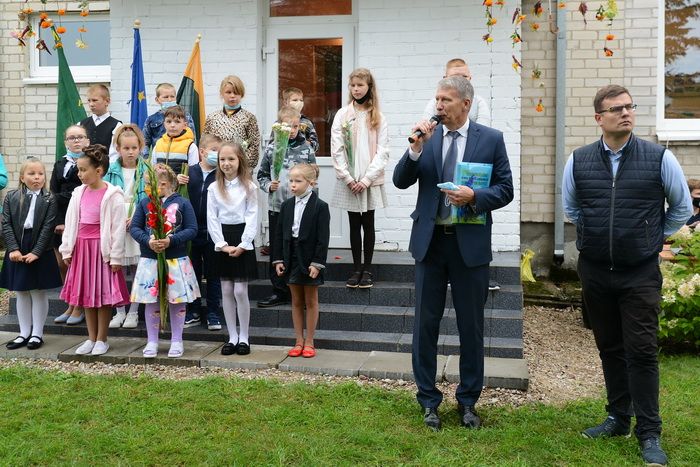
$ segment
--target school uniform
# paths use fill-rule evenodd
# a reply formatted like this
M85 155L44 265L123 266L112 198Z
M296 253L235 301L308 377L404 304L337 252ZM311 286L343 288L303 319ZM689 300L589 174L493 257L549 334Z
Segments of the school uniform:
M69 203L74 190L82 184L78 176L78 172L76 164L76 160L66 155L60 160L55 162L50 182L50 190L55 199L57 210L55 220L55 225L61 225L65 224L65 218ZM57 249L61 245L62 239L62 234L55 234L53 240L53 247Z
M285 267L285 275L288 284L312 286L317 286L323 284L323 273L325 268L330 235L330 214L328 204L319 198L315 192L311 192L302 198L296 196L285 201L281 207L273 253L273 263L283 263ZM319 275L313 280L309 275L309 266L314 266L320 270Z

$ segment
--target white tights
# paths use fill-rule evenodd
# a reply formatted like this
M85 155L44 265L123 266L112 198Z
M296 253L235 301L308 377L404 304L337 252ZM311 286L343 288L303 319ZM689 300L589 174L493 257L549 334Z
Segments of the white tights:
M239 342L249 343L250 304L248 296L248 282L235 282L228 280L221 280L222 300L222 306L229 335L229 342L235 344ZM237 314L240 330L240 337L236 330L236 316Z
M43 337L43 327L48 314L49 304L47 295L45 290L32 290L28 291L16 291L16 307L20 330L20 335L25 338L32 336Z

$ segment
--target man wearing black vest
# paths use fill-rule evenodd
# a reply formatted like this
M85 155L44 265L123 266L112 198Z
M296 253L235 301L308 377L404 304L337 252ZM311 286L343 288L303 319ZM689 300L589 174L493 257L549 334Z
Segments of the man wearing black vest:
M637 138L633 133L636 106L626 88L616 85L609 85L599 90L594 99L595 120L602 129L602 138L594 143L575 150L565 166L562 189L564 211L577 228L578 268L590 322L599 351L607 390L608 416L602 424L583 430L583 437L594 438L630 435L631 416L636 416L635 432L645 462L649 465L666 465L667 457L660 445L661 421L659 414L659 376L657 354L657 333L662 280L658 262L664 239L682 226L691 214L691 202L682 169L673 154L662 146Z
M110 163L114 162L119 156L113 143L113 135L115 131L123 123L110 115L108 108L111 101L109 88L101 84L96 84L89 87L87 93L89 107L92 115L77 123L85 129L91 144L100 144L108 148Z

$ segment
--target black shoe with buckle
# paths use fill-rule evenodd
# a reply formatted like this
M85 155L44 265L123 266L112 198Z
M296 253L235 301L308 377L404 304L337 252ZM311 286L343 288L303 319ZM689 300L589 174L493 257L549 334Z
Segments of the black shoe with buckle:
M273 295L264 299L258 301L257 304L258 307L263 308L273 307L278 305L289 304L289 299L280 296L274 293Z
M616 417L610 414L600 425L588 428L581 433L584 437L591 439L603 438L621 436L630 437L630 429L629 424L625 424Z
M667 456L661 447L660 442L660 438L657 436L653 436L640 441L640 448L643 459L647 467L665 467L668 462Z
M372 274L371 273L367 271L363 271L359 283L358 287L361 288L369 288L373 287L373 283Z
M481 427L481 420L476 411L475 410L474 406L465 406L459 403L458 409L460 417L460 422L462 426L466 428L477 429Z
M362 272L356 270L346 282L346 287L353 288L357 288L359 285L362 276Z
M441 428L441 420L438 414L437 408L424 408L424 424L429 428L434 431L439 431Z

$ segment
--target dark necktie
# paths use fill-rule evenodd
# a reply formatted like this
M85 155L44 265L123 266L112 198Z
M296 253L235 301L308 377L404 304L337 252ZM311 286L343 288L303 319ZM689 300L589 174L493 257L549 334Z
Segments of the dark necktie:
M443 165L441 182L454 182L454 173L457 160L457 154L458 150L456 140L460 135L458 131L448 131L447 136L452 138ZM451 213L451 208L446 193L441 193L438 213L441 219L447 219Z

